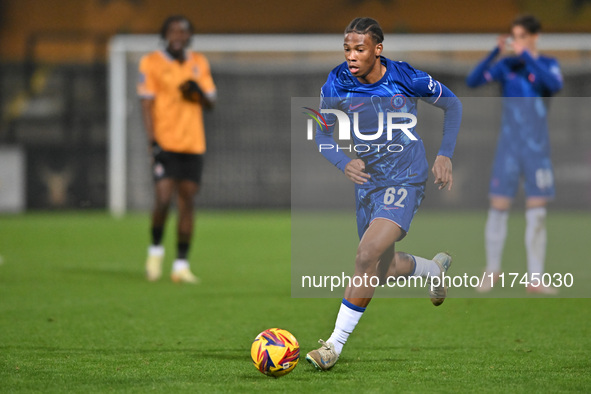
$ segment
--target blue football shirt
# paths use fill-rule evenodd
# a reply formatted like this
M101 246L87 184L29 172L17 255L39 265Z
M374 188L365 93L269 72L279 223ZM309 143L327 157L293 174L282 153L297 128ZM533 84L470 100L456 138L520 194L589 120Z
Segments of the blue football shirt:
M559 64L555 58L544 56L539 56L535 58L526 50L520 55L506 57L494 62L501 50L497 47L482 61L475 68L466 79L468 86L475 87L486 83L495 81L500 84L504 99L503 106L501 131L499 146L503 149L523 156L544 154L549 156L550 150L547 117L549 98L562 88L563 82Z
M417 105L419 99L443 109L445 113L442 142L438 154L452 158L460 125L462 108L460 101L449 89L425 72L415 69L405 62L393 61L381 56L380 61L386 68L386 72L378 82L371 84L364 84L351 74L345 62L333 69L321 90L320 110L340 110L349 118L351 141L339 140L341 124L337 115L330 113L323 113L324 123L316 127L316 142L321 153L332 163L343 171L351 159L343 151L355 152L358 158L364 161L366 166L365 171L372 176L362 187L374 187L424 183L428 177L428 164L423 143L416 131L413 119L404 114L417 115ZM395 124L396 128L390 128L390 134L387 126ZM418 125L421 119L415 117Z

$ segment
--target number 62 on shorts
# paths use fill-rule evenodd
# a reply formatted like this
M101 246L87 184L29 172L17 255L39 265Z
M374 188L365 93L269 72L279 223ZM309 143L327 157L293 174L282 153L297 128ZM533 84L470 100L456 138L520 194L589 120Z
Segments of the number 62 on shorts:
M358 188L356 201L358 232L360 238L361 238L371 222L378 218L383 218L391 221L397 224L405 233L409 230L412 219L423 199L425 184L416 184L418 185L388 186L382 188L370 189Z
M398 189L394 187L388 187L385 192L383 201L385 205L389 205L393 204L398 207L404 208L404 201L408 194L407 190L403 187L399 187Z

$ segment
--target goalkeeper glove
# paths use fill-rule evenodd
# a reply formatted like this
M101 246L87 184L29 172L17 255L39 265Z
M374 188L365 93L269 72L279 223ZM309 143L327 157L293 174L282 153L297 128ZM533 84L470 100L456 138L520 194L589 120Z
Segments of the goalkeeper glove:
M203 92L199 86L194 80L188 80L181 84L179 88L181 92L184 99L193 102L201 102L201 96L203 96Z

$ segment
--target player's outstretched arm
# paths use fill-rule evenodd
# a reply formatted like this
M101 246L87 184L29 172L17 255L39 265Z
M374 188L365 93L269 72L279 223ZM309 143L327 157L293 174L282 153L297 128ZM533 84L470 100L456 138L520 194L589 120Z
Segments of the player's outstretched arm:
M466 83L469 87L474 88L487 83L491 81L490 72L494 59L504 50L505 44L506 36L500 36L498 40L498 44L469 74L466 79Z
M447 186L448 191L451 190L453 184L452 165L451 159L448 156L438 155L435 160L432 170L435 178L434 183L438 186L439 190L443 189Z
M448 158L452 158L461 123L463 109L461 101L444 85L439 83L440 85L440 96L435 101L430 103L435 106L442 109L444 112L443 134L438 156L444 156ZM426 102L430 102L428 98Z
M444 115L443 134L441 143L435 163L433 167L433 172L435 176L435 183L440 185L440 190L447 186L451 189L452 183L452 168L450 159L453 155L460 127L462 115L462 104L455 94L444 85L427 74L421 71L417 71L413 87L416 95L426 102L444 110Z
M443 135L440 147L432 169L435 179L434 183L438 185L440 190L447 187L450 191L453 184L452 167L451 158L453 155L460 127L462 115L462 103L447 87L439 82L437 82L437 86L439 86L439 90L436 89L431 92L437 94L437 96L426 97L424 100L444 111Z
M338 144L334 141L333 134L336 123L336 119L335 115L329 114L324 115L325 122L324 123L325 127L317 126L316 128L315 141L321 154L330 162L340 170L344 172L346 167L351 160L343 151L338 148ZM320 107L319 112L316 112L317 115L322 116L320 113L323 109L335 109L339 107L333 102L334 99L330 97L330 83L328 82L321 88ZM331 80L332 72L329 77L329 81Z

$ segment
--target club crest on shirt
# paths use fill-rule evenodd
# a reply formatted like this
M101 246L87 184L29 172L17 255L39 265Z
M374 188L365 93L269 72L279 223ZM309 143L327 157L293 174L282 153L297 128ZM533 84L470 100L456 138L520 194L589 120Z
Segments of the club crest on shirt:
M406 98L401 94L395 94L391 99L391 104L394 109L399 109L405 106L406 102Z

